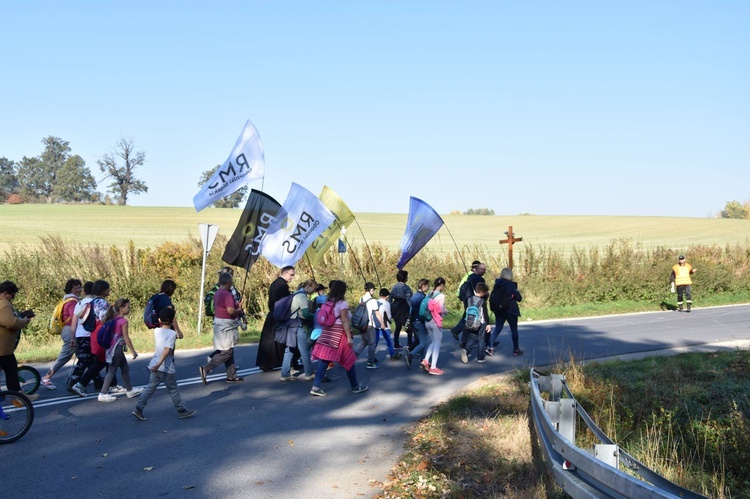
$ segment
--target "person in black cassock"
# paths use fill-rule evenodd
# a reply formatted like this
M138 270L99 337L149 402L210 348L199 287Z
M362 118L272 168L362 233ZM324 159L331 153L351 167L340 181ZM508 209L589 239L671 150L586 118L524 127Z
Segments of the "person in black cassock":
M276 368L281 367L285 348L282 344L275 342L274 335L274 329L275 325L273 317L273 312L274 304L279 300L291 294L289 284L295 275L295 270L293 266L286 266L281 269L280 275L270 286L268 296L269 311L264 323L259 343L256 365L264 371L269 371Z

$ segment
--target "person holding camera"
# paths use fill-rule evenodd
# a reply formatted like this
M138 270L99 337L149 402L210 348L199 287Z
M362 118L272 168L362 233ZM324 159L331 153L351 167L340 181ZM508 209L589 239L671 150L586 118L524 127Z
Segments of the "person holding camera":
M5 373L7 390L22 392L18 375L18 364L14 353L19 342L22 329L26 327L35 315L32 310L17 312L11 303L19 291L17 285L10 281L0 282L0 369ZM31 402L39 398L38 394L26 395Z

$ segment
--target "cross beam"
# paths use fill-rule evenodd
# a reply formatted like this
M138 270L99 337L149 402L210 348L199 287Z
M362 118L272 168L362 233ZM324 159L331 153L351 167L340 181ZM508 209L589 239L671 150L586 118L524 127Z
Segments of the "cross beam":
M509 267L512 271L513 267L513 244L519 242L523 240L521 237L517 238L514 235L512 226L509 226L507 233L506 231L507 238L499 241L500 244L508 244L508 257Z

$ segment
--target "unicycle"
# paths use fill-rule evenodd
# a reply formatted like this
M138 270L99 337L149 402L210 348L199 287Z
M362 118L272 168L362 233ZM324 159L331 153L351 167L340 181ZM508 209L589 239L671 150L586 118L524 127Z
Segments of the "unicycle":
M33 405L23 393L14 391L0 391L0 444L8 444L16 441L25 435L32 425L34 417L34 412Z

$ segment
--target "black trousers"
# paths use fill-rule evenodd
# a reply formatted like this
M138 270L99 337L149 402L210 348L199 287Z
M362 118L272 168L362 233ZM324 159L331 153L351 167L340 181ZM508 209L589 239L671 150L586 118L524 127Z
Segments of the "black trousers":
M6 386L9 391L20 391L21 389L17 370L18 368L17 360L14 354L0 356L0 370L4 371L6 380Z

